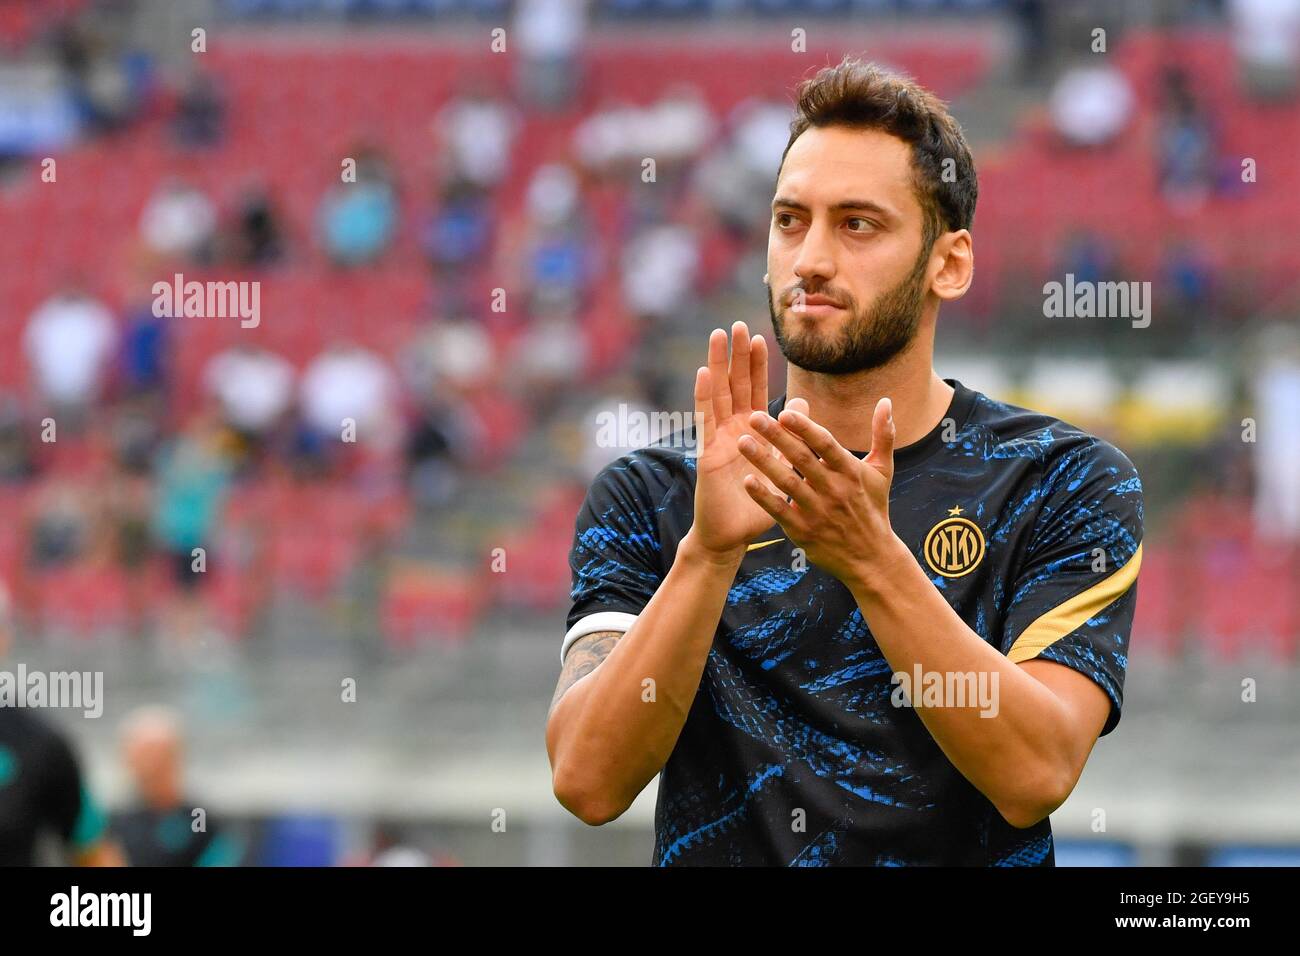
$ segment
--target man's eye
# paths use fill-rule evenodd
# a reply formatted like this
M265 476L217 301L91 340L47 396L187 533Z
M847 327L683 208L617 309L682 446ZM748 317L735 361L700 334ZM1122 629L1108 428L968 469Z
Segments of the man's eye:
M861 217L851 217L845 221L849 224L851 231L866 232L872 227L871 221ZM857 226L853 226L856 222Z
M793 218L791 214L787 213L778 213L776 216L776 222L779 227L783 228L791 224L788 220Z

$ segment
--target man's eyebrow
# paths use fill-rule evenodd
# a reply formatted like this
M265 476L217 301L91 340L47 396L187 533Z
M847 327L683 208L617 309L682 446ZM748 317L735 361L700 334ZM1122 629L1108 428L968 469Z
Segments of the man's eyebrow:
M832 211L862 210L869 211L890 219L896 218L894 213L879 204L869 200L859 199L846 199L829 206ZM794 209L804 212L810 212L810 207L803 203L786 197L776 196L772 203L772 208L785 207Z

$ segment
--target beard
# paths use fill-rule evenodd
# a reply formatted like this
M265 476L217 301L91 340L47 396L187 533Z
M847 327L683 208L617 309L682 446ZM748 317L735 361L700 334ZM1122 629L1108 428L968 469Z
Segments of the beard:
M815 328L792 336L785 328L786 308L778 311L770 286L767 291L769 309L778 346L788 362L806 371L834 375L844 375L882 367L905 349L914 339L918 329L924 302L923 280L931 249L923 249L910 274L892 288L880 294L868 310L862 309L849 293L802 286L806 295L825 294L837 301L849 315L838 335L830 336Z

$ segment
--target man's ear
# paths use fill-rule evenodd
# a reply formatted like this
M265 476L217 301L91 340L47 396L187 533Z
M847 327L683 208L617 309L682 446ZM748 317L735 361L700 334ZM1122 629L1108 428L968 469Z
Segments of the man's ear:
M935 243L934 255L943 257L943 264L931 283L931 289L941 300L954 300L964 296L973 279L973 245L969 230L963 229L943 234Z

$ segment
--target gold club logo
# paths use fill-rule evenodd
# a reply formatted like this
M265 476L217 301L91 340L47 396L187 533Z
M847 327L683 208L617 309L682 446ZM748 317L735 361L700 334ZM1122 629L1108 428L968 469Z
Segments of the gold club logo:
M962 510L960 505L948 510L948 517L937 523L926 536L923 547L924 558L931 569L944 577L955 578L963 576L973 571L985 554L985 538L980 528L971 520L961 517Z

